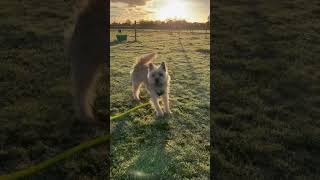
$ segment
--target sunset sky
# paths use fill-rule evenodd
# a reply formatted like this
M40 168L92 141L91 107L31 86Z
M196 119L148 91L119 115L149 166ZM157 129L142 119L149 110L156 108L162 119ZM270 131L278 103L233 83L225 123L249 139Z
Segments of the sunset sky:
M210 7L210 0L111 0L110 18L110 22L123 22L128 19L132 21L137 20L137 21L142 19L149 20L165 20L171 18L184 19L190 22L206 22L209 15Z

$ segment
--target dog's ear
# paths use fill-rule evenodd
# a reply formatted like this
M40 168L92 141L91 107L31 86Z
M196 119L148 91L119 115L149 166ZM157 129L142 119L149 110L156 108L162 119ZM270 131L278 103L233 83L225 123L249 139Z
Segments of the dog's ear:
M161 68L166 72L167 71L167 67L165 62L162 62L160 66L160 68Z
M148 70L150 71L154 69L154 64L153 63L149 63Z

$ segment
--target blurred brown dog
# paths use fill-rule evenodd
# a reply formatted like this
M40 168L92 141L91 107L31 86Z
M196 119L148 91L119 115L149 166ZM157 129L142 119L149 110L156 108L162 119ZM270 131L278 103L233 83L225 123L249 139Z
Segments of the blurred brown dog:
M104 0L86 0L80 2L80 7L76 15L76 20L71 37L67 38L66 41L68 57L71 59L72 75L74 91L74 104L77 117L83 120L89 120L91 123L98 119L92 108L95 99L97 78L103 67L106 51L105 47L106 39L106 30L105 21L106 17L105 15L106 9Z

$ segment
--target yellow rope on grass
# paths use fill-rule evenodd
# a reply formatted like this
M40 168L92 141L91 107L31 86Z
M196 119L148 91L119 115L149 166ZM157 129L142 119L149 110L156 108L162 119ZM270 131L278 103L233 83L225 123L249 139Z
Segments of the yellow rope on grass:
M8 180L17 179L30 176L53 165L75 154L79 152L81 152L90 148L97 145L102 144L110 140L110 135L103 135L87 141L81 144L63 152L38 164L29 167L25 169L21 170L5 175L0 176L0 180ZM113 120L122 117L127 114L131 112L146 106L150 104L151 103L146 103L135 107L123 113L116 115L110 117L110 120Z
M93 146L104 143L110 139L110 135L107 135L98 137L83 143L64 152L57 155L38 164L19 171L11 173L11 174L0 176L0 180L5 180L18 179L20 178L29 176L49 167L54 164L67 158L79 152L83 151L92 147Z
M127 114L129 114L129 113L141 108L146 106L150 104L150 102L146 103L145 103L135 107L123 113L117 114L119 115L115 115L111 117L110 116L110 120L113 120L121 117Z

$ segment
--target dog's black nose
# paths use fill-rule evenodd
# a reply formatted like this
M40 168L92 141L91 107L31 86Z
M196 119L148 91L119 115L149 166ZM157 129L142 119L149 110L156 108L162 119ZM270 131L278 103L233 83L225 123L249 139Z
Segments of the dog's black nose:
M163 95L164 93L164 91L158 91L157 94L159 96Z
M159 79L157 77L155 80L156 84L160 83L159 82Z

